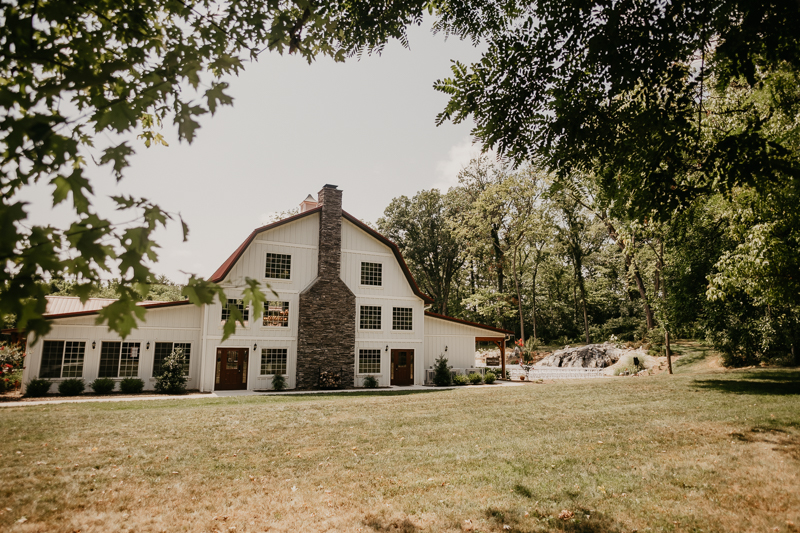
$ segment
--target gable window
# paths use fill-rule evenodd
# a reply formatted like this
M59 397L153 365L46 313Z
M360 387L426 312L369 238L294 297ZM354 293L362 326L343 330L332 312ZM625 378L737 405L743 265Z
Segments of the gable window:
M381 363L381 349L359 349L359 362L358 373L363 374L378 374L382 371L380 369Z
M242 316L242 321L247 323L249 319L249 306L244 306L242 299L227 299L226 304L222 306L221 320L226 321L231 315L231 308L238 308Z
M139 356L141 347L139 342L112 342L102 341L99 371L98 376L102 378L107 377L115 378L118 377L138 377Z
M377 330L381 329L381 306L360 306L360 329L365 330Z
M287 348L266 348L261 350L261 375L286 375L287 359Z
M40 374L40 378L67 378L82 377L85 348L85 341L44 341L43 346Z
M361 285L382 286L382 263L361 262Z
M276 327L288 327L289 321L289 301L268 301L264 303L263 326Z
M393 330L400 330L411 331L413 328L413 308L395 307L393 309Z
M291 255L284 254L266 253L266 262L265 277L273 279L284 279L289 280L291 273Z
M189 375L191 348L191 343L167 342L155 342L154 354L153 371L152 376L155 377L161 374L162 369L161 368L164 361L174 351L182 348L184 360L183 368L185 377Z

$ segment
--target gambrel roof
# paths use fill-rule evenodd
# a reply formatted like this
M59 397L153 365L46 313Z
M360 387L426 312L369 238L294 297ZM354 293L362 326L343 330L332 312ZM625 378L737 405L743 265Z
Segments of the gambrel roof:
M212 275L208 280L217 283L221 282L227 275L241 256L258 234L322 211L322 205L304 212L255 229L245 240ZM380 242L389 247L401 268L414 294L421 298L425 303L430 304L434 302L432 298L420 290L403 257L397 245L389 239L343 210L342 217Z

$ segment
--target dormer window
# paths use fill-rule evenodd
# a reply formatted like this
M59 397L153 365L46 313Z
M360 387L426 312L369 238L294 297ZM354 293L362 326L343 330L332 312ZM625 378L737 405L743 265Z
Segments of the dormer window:
M361 262L361 285L376 286L382 286L382 263Z
M286 254L266 253L266 262L265 277L271 279L282 279L287 280L291 279L291 255Z

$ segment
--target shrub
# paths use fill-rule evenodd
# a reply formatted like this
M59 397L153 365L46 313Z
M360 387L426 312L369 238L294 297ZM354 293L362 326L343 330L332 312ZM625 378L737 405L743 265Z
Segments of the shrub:
M19 344L7 344L4 342L0 342L0 392L17 388L21 384L23 366L25 354Z
M274 374L272 381L272 389L276 391L281 391L286 389L286 384L285 377L281 374Z
M452 378L448 364L448 359L442 354L435 360L433 381L436 386L448 386L452 383Z
M48 392L52 384L50 380L44 379L33 379L27 383L25 395L31 397L41 397L45 396Z
M180 394L185 392L185 384L187 379L184 373L185 360L183 348L176 348L162 362L160 374L156 377L155 390L162 393L171 394Z
M114 390L115 386L114 380L110 378L98 378L91 382L90 386L96 394L107 394Z
M126 394L133 394L142 392L144 385L144 381L138 378L124 378L120 383L120 391Z
M62 381L58 386L58 390L61 395L66 396L76 396L81 394L85 389L85 383L82 379L76 378L72 378Z
M484 382L487 384L491 384L495 382L496 378L495 374L491 372L487 372L484 376Z
M468 385L469 381L469 380L467 376L460 374L459 374L453 377L453 384L460 386Z
M379 383L375 376L366 376L363 381L363 384L365 388L377 388Z
M471 373L467 376L471 384L475 385L480 384L483 382L483 378L481 374L477 373Z
M490 372L494 374L496 379L509 379L509 370L505 370L505 378L503 378L502 373L502 368L500 367L491 367L491 369L487 371Z

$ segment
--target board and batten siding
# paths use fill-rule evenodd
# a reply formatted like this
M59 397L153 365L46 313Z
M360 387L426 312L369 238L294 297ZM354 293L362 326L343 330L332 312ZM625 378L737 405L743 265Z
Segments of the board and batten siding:
M88 386L98 376L102 341L125 342L140 342L141 346L137 376L145 382L145 389L152 390L156 380L152 377L155 342L187 342L191 344L190 367L187 388L199 388L202 349L201 322L202 309L191 304L172 307L149 309L144 318L124 341L116 332L110 332L106 325L95 326L96 315L57 319L52 320L52 330L33 344L33 333L28 338L28 358L23 376L24 384L39 376L44 341L86 341L84 356L82 377ZM53 385L50 392L55 392L58 385ZM64 379L52 379L56 384ZM92 342L96 342L96 348L92 348ZM150 349L145 348L149 341Z
M425 315L424 321L425 325L425 368L429 369L435 364L435 360L442 354L448 359L448 365L457 368L470 368L475 366L476 337L493 337L504 338L503 334L480 328Z
M225 289L227 298L234 299L241 298L246 276L260 281L268 300L289 301L289 327L277 327L263 326L262 309L249 308L249 319L246 325L237 324L235 334L222 343L222 305L217 301L207 307L205 318L205 347L203 351L205 365L201 379L200 390L209 391L214 389L216 349L222 347L245 347L249 349L247 390L270 390L272 376L260 376L261 352L262 348L287 348L287 369L286 380L287 388L294 388L296 384L297 343L299 295L317 276L319 229L319 214L315 213L295 221L259 233L241 255L221 284ZM286 254L291 256L291 271L289 280L265 278L266 253Z
M420 384L424 382L424 367L421 363L424 359L424 301L413 292L404 273L392 251L389 247L344 218L342 224L342 246L341 277L356 296L356 347L355 384L360 387L366 374L359 373L358 356L360 349L381 349L381 365L379 374L368 374L377 377L380 386L389 386L391 379L391 349L415 350L414 382ZM381 306L381 330L360 330L360 306ZM378 263L382 265L382 286L361 285L361 266L362 262ZM412 330L393 331L393 307L412 308Z

